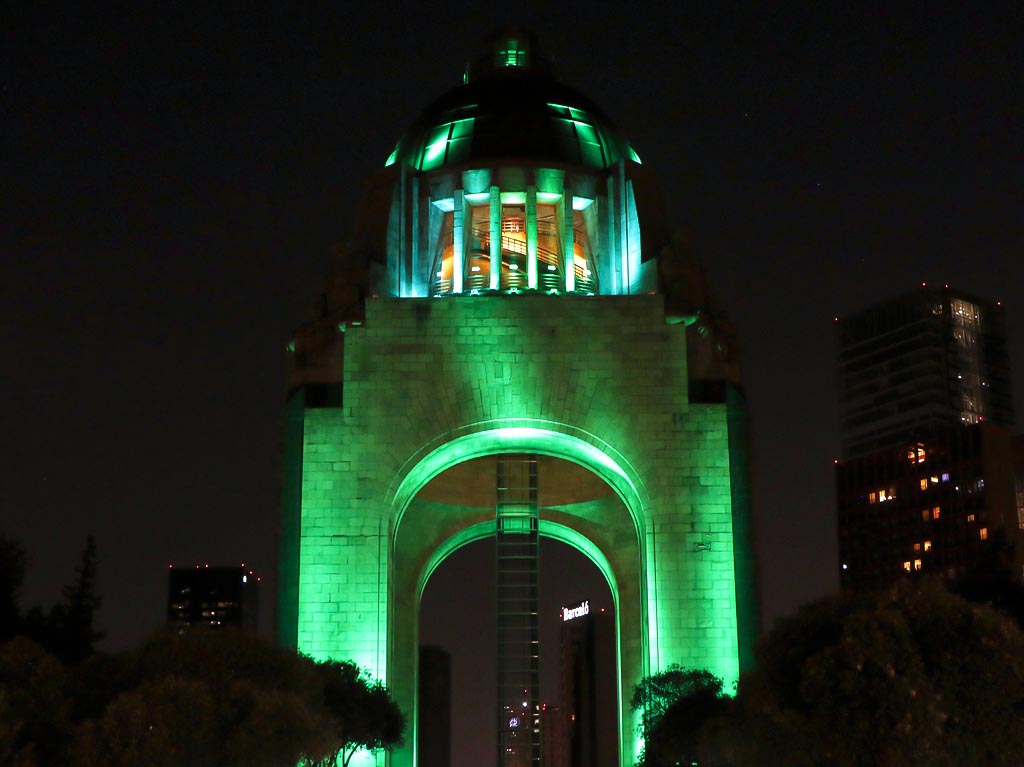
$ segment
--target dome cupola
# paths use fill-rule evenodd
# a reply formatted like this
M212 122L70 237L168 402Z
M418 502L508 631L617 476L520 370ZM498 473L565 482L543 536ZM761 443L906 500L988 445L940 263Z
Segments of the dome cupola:
M361 257L370 263L368 294L403 298L473 296L535 292L551 295L597 296L657 291L655 268L649 265L667 239L662 232L660 206L648 173L621 132L595 103L556 78L553 67L530 32L516 27L495 33L465 68L463 83L434 100L403 134L367 196L353 242ZM652 243L647 249L641 241L641 216Z
M625 158L638 162L638 158L620 132L593 102L555 79L553 66L543 55L531 32L514 28L493 35L485 53L472 60L466 68L463 85L442 95L422 113L400 140L386 164L403 163L423 172L447 166L512 159L560 165L606 168Z

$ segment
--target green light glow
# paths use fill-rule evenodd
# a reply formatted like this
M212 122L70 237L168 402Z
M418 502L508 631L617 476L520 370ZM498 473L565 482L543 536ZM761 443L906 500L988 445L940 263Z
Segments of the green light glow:
M519 48L517 40L511 39L506 41L506 48L498 52L500 66L511 67L525 66L526 62L526 57L525 52Z
M591 206L595 201L593 199L584 197L574 196L572 202L572 206L573 210L580 211L585 210Z
M489 211L490 261L489 288L496 291L500 286L502 264L501 259L501 247L502 235L501 231L502 221L502 213L499 186L491 185L489 193Z
M506 192L504 191L500 193L500 200L503 205L524 205L527 200L527 196L525 192Z
M414 714L418 597L433 568L458 547L494 531L493 509L427 502L426 484L446 470L473 458L520 452L560 458L589 470L612 489L607 504L566 502L541 509L540 534L563 540L589 556L612 585L620 618L620 701L640 678L675 662L707 668L730 684L738 675L739 644L751 640L737 614L752 608L735 594L753 579L735 560L745 534L744 470L735 468L736 419L746 418L742 409L687 401L686 327L666 324L660 296L599 296L589 301L565 301L527 294L491 300L378 299L366 302L366 322L348 324L344 338L344 407L298 407L294 474L301 477L301 491L288 495L295 518L280 561L295 564L285 593L296 609L282 612L281 637L294 636L298 649L315 657L351 658L390 685L407 714ZM636 729L627 703L621 712L621 765L632 764ZM395 767L413 767L413 744L390 757ZM434 205L466 210L461 190ZM490 186L491 207L500 212L500 189ZM564 327L587 327L587 333L560 333Z
M646 494L638 475L612 447L593 435L574 429L566 430L566 425L549 423L559 429L544 428L539 420L536 426L508 426L498 421L479 425L471 433L454 437L430 452L413 456L400 473L401 483L388 492L391 506L398 511L398 523L409 502L429 480L450 466L470 459L498 453L526 452L565 458L588 468L608 483L623 499L636 517L644 507Z
M630 468L620 464L611 448L604 454L601 440L592 435L570 429L571 434L513 421L514 425L488 429L486 424L477 424L471 433L464 434L434 447L425 446L400 473L407 475L401 485L389 494L392 509L406 509L426 483L456 464L496 453L528 451L567 458L588 468L595 473L609 477L626 492L631 494L638 484L630 478ZM629 599L631 607L623 608L618 576L604 551L584 533L558 521L542 518L539 528L541 535L559 540L574 547L594 563L608 583L616 608L616 642L621 664L623 617L633 615L642 604L634 590ZM494 521L489 519L457 530L440 544L432 544L417 577L415 592L417 605L430 576L444 559L461 546L476 540L494 535ZM628 696L623 695L624 683L620 673L617 677L620 729L623 754L631 753L635 728L628 710ZM401 513L393 524L397 538L406 525L406 514ZM629 668L636 668L641 656L634 643ZM638 494L630 503L638 511L644 503ZM427 507L428 519L439 519L436 511ZM610 509L621 520L620 505ZM635 525L627 522L624 529L635 530ZM551 427L566 429L565 425L547 424ZM414 518L410 523L415 531L417 523ZM593 524L600 524L598 516L593 518Z
M538 230L537 207L537 194L535 188L531 187L527 190L526 201L526 238L527 260L527 286L534 291L538 286Z
M443 154L447 146L447 135L443 138L435 141L427 146L424 156L424 164L430 163L435 160Z
M575 292L575 276L576 270L575 247L574 239L576 234L575 227L575 215L571 205L572 195L570 190L566 190L569 199L567 204L560 204L558 209L561 219L561 248L564 255L564 285L567 292Z
M545 192L537 191L537 199L539 203L550 204L558 203L562 198L562 194L557 192Z
M478 193L468 193L464 194L464 199L469 203L474 205L489 201L490 196L490 192L480 192Z
M575 122L581 122L589 125L593 122L587 112L578 108L550 102L546 105L559 117L566 118Z
M399 146L397 145L388 157L385 163L385 168L395 163L399 152Z
M462 190L456 190L454 195L453 224L452 230L453 234L453 252L452 289L455 294L462 293L464 277L464 261L466 254L466 240L465 222L466 208Z
M418 165L419 170L429 170L446 162L456 162L466 157L472 137L475 118L466 118L443 123L434 128L422 151L422 157Z
M639 156L634 149L630 146L628 149L631 158L634 162L638 164L643 164Z

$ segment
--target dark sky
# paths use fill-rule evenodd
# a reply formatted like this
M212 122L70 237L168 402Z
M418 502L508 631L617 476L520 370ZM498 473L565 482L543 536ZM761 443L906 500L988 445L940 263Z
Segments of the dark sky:
M922 282L947 283L1008 305L1014 367L1024 372L1024 311L1017 307L1024 279L1024 113L1020 3L801 3L515 4L515 11L492 12L488 3L338 3L315 12L290 3L270 10L230 3L186 4L23 4L8 11L0 41L0 331L3 453L1 533L21 539L31 557L26 603L55 601L89 532L99 540L104 606L100 618L111 648L130 647L163 619L166 564L253 562L271 586L286 343L321 285L334 245L343 240L364 179L382 166L397 138L428 102L460 81L464 63L496 26L512 21L532 27L557 63L563 79L600 103L661 179L673 220L693 231L718 297L739 327L754 431L756 507L764 610L768 621L837 586L832 466L837 449L833 318Z

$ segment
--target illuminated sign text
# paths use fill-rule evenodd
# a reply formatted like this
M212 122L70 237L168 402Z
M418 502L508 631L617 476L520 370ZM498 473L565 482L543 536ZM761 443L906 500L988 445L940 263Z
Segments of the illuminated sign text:
M578 606L570 608L566 607L562 607L562 616L564 622L572 620L589 614L589 600L585 600Z

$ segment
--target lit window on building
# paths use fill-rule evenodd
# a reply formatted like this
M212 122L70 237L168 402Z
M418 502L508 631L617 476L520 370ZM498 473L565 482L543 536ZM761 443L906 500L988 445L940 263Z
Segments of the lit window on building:
M928 540L927 540L923 542L923 549L926 553L927 552L931 551L932 547L932 541Z
M958 347L959 369L956 374L956 384L961 402L961 421L968 424L980 423L985 417L982 406L983 397L981 383L981 358L979 351L981 333L980 310L975 304L958 299L952 299L950 303L953 326L953 336Z
M916 571L920 571L922 568L922 560L920 559L915 559L913 563L913 569Z
M922 491L927 489L928 485L928 481L925 477L920 480L920 488Z
M931 483L935 484L939 483L939 477L937 476L932 476L930 479Z
M924 445L919 443L909 449L907 453L907 458L910 463L915 464L924 463L926 459L926 451Z
M931 517L931 513L930 509L926 509L922 510L922 518L924 521L928 521Z
M944 482L948 482L951 476L947 473L943 473L941 476L941 481Z
M870 505L876 503L877 499L877 495L875 492L871 492L868 497Z
M908 572L910 572L912 563L909 561L904 561L903 564L903 569Z
M913 547L915 552L920 552L922 547L922 544L918 542L919 543L914 543Z
M988 532L987 528L979 528L979 539L985 541L988 537Z
M935 506L932 510L932 519L936 520L940 518L941 514L941 506Z
M976 515L972 513L967 515L967 522L972 523L976 521Z

